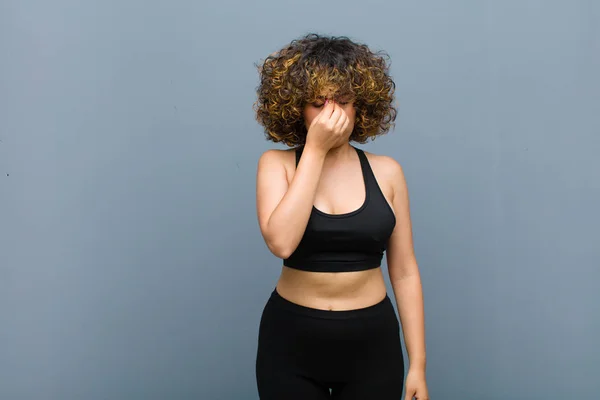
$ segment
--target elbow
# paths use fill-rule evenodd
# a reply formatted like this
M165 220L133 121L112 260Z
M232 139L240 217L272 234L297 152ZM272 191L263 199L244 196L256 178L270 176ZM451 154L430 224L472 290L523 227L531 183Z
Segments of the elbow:
M282 243L273 241L266 240L267 246L271 252L273 254L277 257L282 259L286 259L290 257L294 251L296 247L293 247L286 243Z
M293 252L293 250L288 247L287 247L268 246L272 254L273 254L277 257L284 260L290 257Z
M296 249L299 243L299 240L296 241L293 237L290 237L290 233L285 231L279 231L271 229L265 226L261 230L264 240L270 252L277 257L284 260L290 257Z

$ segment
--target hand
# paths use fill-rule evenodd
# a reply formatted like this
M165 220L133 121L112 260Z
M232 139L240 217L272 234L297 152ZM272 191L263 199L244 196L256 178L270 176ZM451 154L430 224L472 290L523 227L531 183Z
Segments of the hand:
M415 399L420 400L429 400L428 392L425 375L425 372L421 370L411 370L410 367L406 377L405 386L405 400L411 400Z
M326 154L330 149L341 145L344 141L348 141L351 132L348 128L350 123L350 120L343 109L333 101L326 100L322 110L312 121L307 133L306 144L309 147L313 147Z

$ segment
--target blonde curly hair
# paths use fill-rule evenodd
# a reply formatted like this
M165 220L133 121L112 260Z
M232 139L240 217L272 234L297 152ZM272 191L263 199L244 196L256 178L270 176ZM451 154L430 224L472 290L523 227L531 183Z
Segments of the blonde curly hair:
M336 101L353 101L356 112L354 129L350 137L351 141L362 143L379 135L386 133L394 126L397 112L394 102L395 83L389 74L388 54L384 52L374 53L364 44L354 42L347 37L328 37L314 33L310 33L268 56L261 65L255 65L259 70L260 83L257 89L257 100L253 106L257 120L264 128L267 139L276 142L282 142L291 148L305 143L307 129L304 122L303 111L305 106L318 100L324 93L331 94Z

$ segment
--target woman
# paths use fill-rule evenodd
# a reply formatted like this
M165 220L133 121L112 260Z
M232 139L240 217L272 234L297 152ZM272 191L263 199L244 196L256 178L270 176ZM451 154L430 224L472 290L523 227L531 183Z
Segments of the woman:
M405 399L427 399L424 318L421 282L413 248L407 189L401 166L390 157L368 153L353 146L350 142L362 143L390 130L397 116L393 103L395 85L388 73L389 68L383 57L344 37L330 37L308 34L269 56L259 68L260 82L255 108L257 119L264 127L268 139L288 145L289 150L268 150L260 157L257 173L257 212L261 232L270 251L283 260L281 276L264 309L260 323L256 367L258 391L262 400L362 399L367 400L399 400L405 385ZM384 251L410 362L405 381L399 323L387 292L381 267Z

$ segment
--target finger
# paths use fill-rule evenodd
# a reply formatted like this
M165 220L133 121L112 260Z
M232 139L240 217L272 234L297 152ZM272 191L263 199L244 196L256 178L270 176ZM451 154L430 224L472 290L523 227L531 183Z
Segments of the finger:
M342 127L341 126L342 132L346 133L346 136L350 136L351 132L347 132L348 128L350 124L350 120L346 115L346 118L344 119Z
M333 127L333 131L342 135L345 136L346 130L345 132L344 126L347 119L348 119L344 111L343 113L343 110L340 116L340 117L337 121Z
M335 102L331 101L327 98L319 116L325 118L325 119L329 119L334 111L335 111Z
M346 112L340 107L338 107L340 111L339 116L339 117L336 122L336 127L341 127L348 118Z
M329 118L329 124L330 122L332 128L335 128L343 114L345 114L343 110L339 105L335 104L335 108L333 112Z

